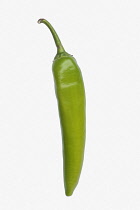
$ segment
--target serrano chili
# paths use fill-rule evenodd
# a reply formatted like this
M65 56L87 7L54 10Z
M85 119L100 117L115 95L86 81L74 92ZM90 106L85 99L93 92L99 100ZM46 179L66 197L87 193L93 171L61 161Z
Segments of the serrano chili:
M85 142L86 124L86 113L85 109L86 105L84 84L82 76L81 71L74 57L65 51L65 50L56 32L52 26L47 20L43 19L39 19L37 23L44 23L50 30L54 39L57 49L57 53L55 57L53 62L52 69L54 79L55 87L55 91L58 103L58 107L61 127L63 151L63 163L64 181L65 193L67 196L71 196L78 183L83 163L84 155Z

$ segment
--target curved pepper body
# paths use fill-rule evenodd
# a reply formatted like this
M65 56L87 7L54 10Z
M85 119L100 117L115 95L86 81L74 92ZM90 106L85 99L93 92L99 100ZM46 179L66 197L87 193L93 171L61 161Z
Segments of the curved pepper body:
M82 167L84 155L85 137L85 94L83 81L80 69L77 64L75 59L71 56L66 57L62 57L54 60L53 65L53 72L55 84L55 88L56 96L58 101L59 113L61 125L63 149L63 157L64 179L65 191L66 195L71 195L73 192L78 182L80 175Z
M84 155L85 142L86 124L86 119L85 106L86 106L84 85L82 77L81 71L74 57L69 54L65 51L63 46L56 32L52 26L48 21L44 19L40 19L37 23L44 23L50 30L53 36L57 49L57 53L53 62L53 66L52 67L54 79L56 96L57 97L61 128L62 135L63 155L63 165L64 179L65 193L67 196L71 196L74 190L78 183L83 163Z

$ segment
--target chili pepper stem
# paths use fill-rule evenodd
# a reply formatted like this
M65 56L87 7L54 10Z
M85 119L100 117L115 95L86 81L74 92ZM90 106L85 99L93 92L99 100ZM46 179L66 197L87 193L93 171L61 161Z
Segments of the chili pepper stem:
M62 53L66 52L65 51L65 50L60 40L60 39L52 25L45 19L39 19L38 21L39 25L40 23L44 23L49 29L50 30L55 42L57 49L57 54Z

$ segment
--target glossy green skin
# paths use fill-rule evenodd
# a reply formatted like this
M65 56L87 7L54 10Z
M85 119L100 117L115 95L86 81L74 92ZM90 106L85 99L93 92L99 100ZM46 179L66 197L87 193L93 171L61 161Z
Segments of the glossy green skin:
M61 125L63 149L63 164L64 178L65 194L68 196L72 195L73 192L78 183L82 167L84 155L85 139L85 134L86 130L85 125L86 120L85 117L85 93L83 81L80 69L76 61L73 56L67 55L69 56L57 56L53 63L53 73L55 84L55 89L56 95L58 102L59 113Z

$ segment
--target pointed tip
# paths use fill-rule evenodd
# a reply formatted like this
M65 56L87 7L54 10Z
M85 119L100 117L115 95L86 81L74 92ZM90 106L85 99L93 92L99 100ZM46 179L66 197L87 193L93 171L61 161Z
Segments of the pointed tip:
M65 195L68 196L72 196L76 186L75 185L73 186L65 186Z
M65 191L65 195L69 197L70 196L72 196L73 192L74 191L69 191L71 190L67 191L69 190Z

